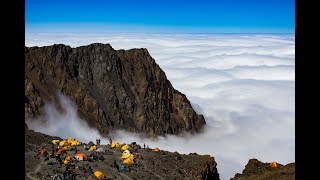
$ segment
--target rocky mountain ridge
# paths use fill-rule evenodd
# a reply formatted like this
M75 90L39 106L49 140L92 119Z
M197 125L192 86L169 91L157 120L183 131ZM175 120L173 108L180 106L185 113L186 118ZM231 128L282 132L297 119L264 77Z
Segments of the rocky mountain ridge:
M295 178L295 163L290 163L286 165L284 165L277 163L277 167L274 167L270 166L271 162L265 163L264 163L256 159L250 159L242 172L243 173L238 173L230 180L257 180L255 179L264 180L294 180Z
M87 46L82 46L75 48L61 44L56 44L51 46L37 47L25 47L25 112L26 120L34 119L40 116L45 102L58 102L57 93L60 92L68 97L76 104L79 113L82 118L88 121L89 125L96 127L102 133L107 133L111 129L124 129L133 132L141 132L152 136L168 134L177 134L183 131L194 132L199 132L205 124L205 120L203 116L196 113L185 95L174 89L164 73L146 49L115 50L108 44L95 43ZM56 103L58 108L60 103Z

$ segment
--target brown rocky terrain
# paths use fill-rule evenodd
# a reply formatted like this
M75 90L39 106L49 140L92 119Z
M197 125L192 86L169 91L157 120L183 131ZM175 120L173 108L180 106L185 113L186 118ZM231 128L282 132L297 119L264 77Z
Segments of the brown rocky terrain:
M26 47L25 52L25 112L26 120L34 119L38 117L42 114L42 108L46 102L58 102L57 93L60 92L70 98L76 105L80 115L84 119L88 121L89 125L96 127L101 133L106 133L111 129L124 129L133 132L142 132L150 135L177 134L182 131L198 132L205 123L204 117L196 113L185 95L174 89L164 73L146 49L115 50L108 44L95 43L87 46L83 46L75 48L60 44L42 47ZM56 103L58 108L60 103Z
M54 145L50 142L54 139L61 139L29 130L26 125L25 132L25 154L26 180L44 179L53 179L54 175L59 174L62 178L67 166L76 174L76 179L79 180L96 179L92 173L96 171L100 171L104 173L108 179L155 179L175 179L198 180L216 180L220 178L216 167L217 165L213 157L206 155L201 155L193 154L185 155L174 152L163 151L155 152L151 149L139 147L139 145L134 145L135 149L131 151L139 154L143 158L136 158L134 164L126 167L130 167L130 171L119 170L121 171L119 173L113 165L114 161L121 165L121 155L122 151L120 148L112 149L109 144L107 144L102 141L98 147L104 149L104 152L90 152L81 145L77 147L79 153L91 154L90 153L104 157L104 161L93 160L95 161L81 161L73 160L67 165L61 164L53 157L49 157L35 156L35 150L39 147L46 149L50 154L50 148ZM67 151L67 154L62 156L62 158L69 156L74 157L75 155L74 151ZM84 168L92 170L93 172L85 173Z
M277 163L277 167L272 167L270 166L270 162L268 163L264 163L256 159L250 159L242 172L242 174L238 173L236 174L234 178L231 178L231 180L294 180L295 178L295 163L290 163L286 165L278 164Z

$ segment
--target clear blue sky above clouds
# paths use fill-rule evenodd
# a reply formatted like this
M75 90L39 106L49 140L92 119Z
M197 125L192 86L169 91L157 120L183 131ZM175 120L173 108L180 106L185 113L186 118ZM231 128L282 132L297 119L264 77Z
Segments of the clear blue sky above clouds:
M111 32L168 32L190 32L205 33L209 32L216 33L294 33L295 19L294 0L221 0L217 1L213 0L113 0L26 0L25 8L26 32Z

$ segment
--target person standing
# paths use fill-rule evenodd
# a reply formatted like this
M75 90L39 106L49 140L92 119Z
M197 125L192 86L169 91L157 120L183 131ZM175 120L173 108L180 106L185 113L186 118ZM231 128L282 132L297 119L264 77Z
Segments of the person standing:
M78 151L76 146L74 151L76 155Z
M114 160L114 166L118 172L120 172L119 165L118 165L116 160Z

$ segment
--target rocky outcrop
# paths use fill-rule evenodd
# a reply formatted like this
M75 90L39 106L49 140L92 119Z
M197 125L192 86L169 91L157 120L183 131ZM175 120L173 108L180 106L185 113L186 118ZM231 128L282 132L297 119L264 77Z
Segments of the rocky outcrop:
M26 47L25 54L25 89L26 93L25 104L25 109L26 119L33 119L41 115L41 109L46 101L58 102L57 92L61 92L72 100L77 106L80 116L88 121L91 126L97 127L100 132L107 133L109 129L125 129L132 132L143 132L150 135L177 134L182 131L198 132L205 123L204 117L198 114L194 111L185 95L174 89L159 66L149 54L147 49L115 50L108 44L95 43L90 45L73 48L62 44L42 47Z
M256 159L250 159L244 170L243 169L242 174L238 173L236 174L234 178L231 178L231 180L257 180L255 179L264 180L291 180L295 179L295 163L290 163L286 165L278 164L277 163L277 167L272 167L271 168L270 163L264 163Z
M152 149L144 148L134 143L134 152L139 154L142 158L135 158L133 165L127 165L127 168L130 167L130 171L122 171L118 172L113 166L114 160L120 165L122 150L119 148L111 148L110 145L106 145L107 140L102 140L102 144L97 147L104 149L104 152L90 152L82 146L77 146L78 153L90 154L94 155L103 156L104 160L100 161L96 160L90 161L80 161L72 160L68 165L76 175L76 179L80 180L95 179L92 173L84 172L81 167L85 166L93 171L100 171L104 173L108 179L174 179L197 180L219 180L219 175L217 169L217 164L214 158L208 155L199 155L192 153L188 155L180 154L176 152L170 152L161 150L155 153ZM30 148L25 148L25 159L26 179L51 179L56 174L62 175L65 171L66 165L59 163L54 156L52 157L47 157L35 156L34 152L36 148L40 147L50 152L52 146L51 139L61 139L57 137L52 137L41 133L35 132L26 128L26 135L29 135L33 138L26 138L26 145ZM67 156L75 157L74 151L67 151L67 154L60 157L63 159ZM33 141L34 138L40 141Z
M43 144L44 143L49 143L53 140L56 139L60 140L62 138L52 136L38 132L36 132L33 130L28 129L27 123L26 125L25 123L25 149L28 150L29 150L35 147L35 146L39 146Z

